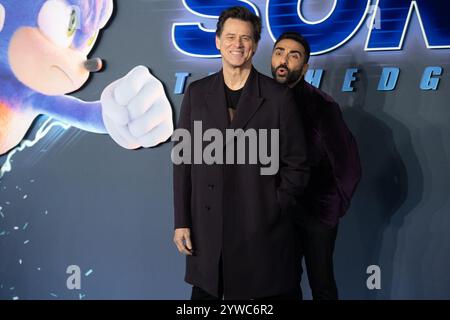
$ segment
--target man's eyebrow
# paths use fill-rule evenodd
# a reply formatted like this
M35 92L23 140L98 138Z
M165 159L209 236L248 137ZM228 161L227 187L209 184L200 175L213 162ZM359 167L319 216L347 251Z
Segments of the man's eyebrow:
M298 53L301 57L303 55L300 51L296 50L292 50L294 51L290 51L290 53Z
M285 51L285 48L281 47L275 47L274 51L277 50Z

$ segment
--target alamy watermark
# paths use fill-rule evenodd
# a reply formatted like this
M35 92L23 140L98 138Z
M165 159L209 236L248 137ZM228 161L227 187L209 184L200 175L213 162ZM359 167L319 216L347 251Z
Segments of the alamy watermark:
M381 270L380 266L376 265L369 265L366 270L366 272L369 276L366 281L366 285L369 290L380 290L381 288Z
M70 275L67 279L66 282L66 288L70 290L81 289L81 270L79 266L77 265L71 265L67 267L66 272L66 273Z
M216 164L261 164L260 175L276 175L279 169L279 129L248 129L244 131L243 129L226 129L224 134L219 129L211 128L203 132L202 121L194 121L193 136L189 130L180 128L175 130L172 136L172 141L179 142L173 147L171 155L172 161L175 165L186 164L205 164L209 165ZM203 147L204 142L210 142L204 148Z
M381 29L381 10L378 6L374 5L372 5L369 7L368 14L368 18L366 24L366 25L369 30L378 29L378 30ZM375 16L372 15L376 14L375 15Z

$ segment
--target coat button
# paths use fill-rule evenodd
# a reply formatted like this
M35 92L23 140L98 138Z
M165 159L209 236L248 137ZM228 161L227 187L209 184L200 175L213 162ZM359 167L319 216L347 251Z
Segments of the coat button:
M209 184L208 187L211 191L212 190L214 189L214 185L213 184Z
M206 205L205 208L207 211L210 211L211 207L208 205Z

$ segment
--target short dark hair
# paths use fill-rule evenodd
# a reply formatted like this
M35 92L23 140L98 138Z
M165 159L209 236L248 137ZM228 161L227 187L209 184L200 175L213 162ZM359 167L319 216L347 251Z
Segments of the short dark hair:
M256 43L258 43L261 37L261 31L262 27L261 18L255 14L245 7L240 6L236 6L227 9L221 12L221 14L217 23L216 35L219 37L222 35L223 27L227 19L232 18L237 19L251 23L253 27L253 37Z
M281 40L288 39L292 40L297 42L303 46L305 50L305 63L308 63L310 57L311 51L310 46L308 42L302 35L297 32L285 32L279 36L274 45L274 49L276 46Z

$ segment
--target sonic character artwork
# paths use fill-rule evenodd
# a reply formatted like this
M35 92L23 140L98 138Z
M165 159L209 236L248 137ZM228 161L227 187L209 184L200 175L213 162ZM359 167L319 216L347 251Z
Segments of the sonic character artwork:
M91 72L99 71L102 67L102 61L98 58L91 59L87 58L95 43L100 30L105 26L113 11L113 0L0 0L0 155L4 154L19 144L38 115L45 115L77 128L94 133L106 133L121 146L128 149L135 149L141 147L151 147L167 140L173 133L172 110L160 81L150 74L146 67L139 66L130 71L126 76L112 83L104 89L99 101L88 102L66 95L80 88L87 80Z

